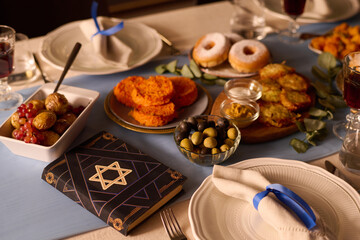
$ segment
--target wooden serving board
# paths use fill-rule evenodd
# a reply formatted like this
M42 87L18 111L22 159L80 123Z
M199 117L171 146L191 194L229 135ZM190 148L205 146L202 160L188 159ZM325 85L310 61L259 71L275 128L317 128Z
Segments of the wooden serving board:
M241 142L246 143L258 143L265 142L281 138L289 135L294 133L298 131L296 124L293 124L286 127L279 128L277 127L267 126L261 123L257 120L249 126L245 128L240 128L241 134ZM211 112L211 114L218 115L220 116L220 105L227 97L225 93L221 92L214 102Z

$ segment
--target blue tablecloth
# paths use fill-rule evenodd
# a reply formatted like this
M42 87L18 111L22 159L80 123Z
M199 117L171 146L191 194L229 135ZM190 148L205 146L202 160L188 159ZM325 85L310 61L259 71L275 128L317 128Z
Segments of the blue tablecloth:
M14 155L1 143L0 146L1 161L0 176L0 239L52 239L61 238L106 226L106 224L40 179L42 171L47 163ZM212 171L212 167L201 167L188 162L177 150L171 134L160 135L156 134L145 134L128 130L111 121L106 115L103 106L107 93L122 79L131 75L155 75L154 67L161 63L166 63L176 57L163 60L154 61L131 71L109 75L99 76L90 76L86 75L65 79L63 83L69 85L96 90L100 92L100 97L96 103L85 128L73 145L74 146L101 130L106 130L121 138L162 162L186 175L188 179L184 186L185 192L178 200L189 198L201 183ZM305 154L297 154L289 145L289 140L294 137L304 138L303 134L299 133L282 139L266 143L249 145L241 144L236 152L224 165L231 164L246 159L260 157L274 157L308 161L323 157L338 151L342 142L336 138L331 131L333 121L329 121L328 126L329 133L327 138L316 147L312 147ZM309 41L299 45L289 45L279 42L276 35L268 36L263 42L269 47L274 62L281 62L286 59L286 64L295 67L297 71L312 79L311 66L316 64L317 55L306 48ZM302 31L307 32L324 33L339 23L326 23L309 25L302 27ZM223 90L221 86L205 86L214 98ZM335 115L335 121L342 120L347 112L346 108ZM0 112L0 123L10 116L12 112ZM21 90L26 99L36 88ZM179 65L189 62L186 56L178 56ZM349 20L350 25L359 22L360 16Z

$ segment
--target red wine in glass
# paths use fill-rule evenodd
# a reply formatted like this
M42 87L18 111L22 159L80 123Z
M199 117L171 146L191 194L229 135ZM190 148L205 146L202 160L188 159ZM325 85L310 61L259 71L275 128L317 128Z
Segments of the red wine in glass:
M350 72L346 78L345 76L344 83L344 99L347 105L352 108L356 109L360 109L360 96L359 98L360 90L360 72L357 72L353 71L355 72Z
M6 42L0 42L0 78L3 78L8 76L13 70L13 65L14 51L10 44Z
M296 17L300 15L304 12L304 8L305 6L306 0L283 0L283 7L285 12L289 15L293 17Z

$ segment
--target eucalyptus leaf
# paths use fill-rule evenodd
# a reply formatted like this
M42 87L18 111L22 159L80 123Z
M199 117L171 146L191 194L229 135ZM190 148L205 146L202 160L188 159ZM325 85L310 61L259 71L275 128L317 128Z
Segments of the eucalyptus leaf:
M156 73L161 74L163 74L167 69L166 70L166 65L165 64L161 64L155 67L155 69Z
M166 69L171 73L175 73L177 64L178 62L178 60L174 60L170 62L166 65Z
M219 78L220 79L216 79L215 81L216 85L224 86L227 81L227 80Z
M312 116L317 117L326 117L328 115L328 111L325 111L321 109L313 107L312 106L309 110L309 114Z
M319 120L315 119L305 118L304 121L305 128L307 132L315 131L316 130L320 130L326 127L326 122Z
M315 66L312 67L312 72L315 76L324 81L328 81L327 82L331 81L331 79L328 74L327 74L320 69L319 67Z
M333 95L329 95L326 97L326 101L332 105L336 108L343 108L347 107L347 106L342 96Z
M333 113L331 111L327 110L328 115L328 119L331 120L334 118Z
M194 78L194 76L187 64L184 64L181 70L181 74L183 77L192 78L190 79Z
M298 128L300 132L306 132L306 131L305 127L303 123L299 121L296 121L295 123Z
M203 74L203 78L204 78L208 80L214 80L218 78L219 77L206 73Z
M319 104L323 106L328 109L329 109L334 112L336 108L330 103L324 99L320 99L320 97L318 100Z
M296 152L300 153L304 153L308 150L308 146L309 147L307 143L296 138L292 138L294 139L291 139L290 144L295 150Z
M331 78L333 78L338 74L341 69L341 66L336 66L336 67L329 69L328 73Z
M202 73L199 68L195 61L192 59L191 58L189 65L190 68L192 72L196 78L201 78L202 74Z
M336 58L330 53L328 52L324 52L320 54L317 60L319 66L327 70L329 70L336 67L337 63L337 62Z
M205 84L210 85L215 85L216 83L216 81L214 80L206 80L208 79L201 78L200 81Z
M329 88L322 83L318 81L311 83L311 85L316 89L316 93L318 96L318 97L322 98L326 98L329 94Z

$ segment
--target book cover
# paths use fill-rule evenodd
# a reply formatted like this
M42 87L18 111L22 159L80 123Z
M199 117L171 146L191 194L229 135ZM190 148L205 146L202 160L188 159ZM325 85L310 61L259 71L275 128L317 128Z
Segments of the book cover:
M180 173L168 167L118 138L107 132L100 132L80 145L65 153L59 158L46 166L42 174L42 179L58 190L120 232L125 235L132 229L150 215L181 191L183 185L186 178Z

